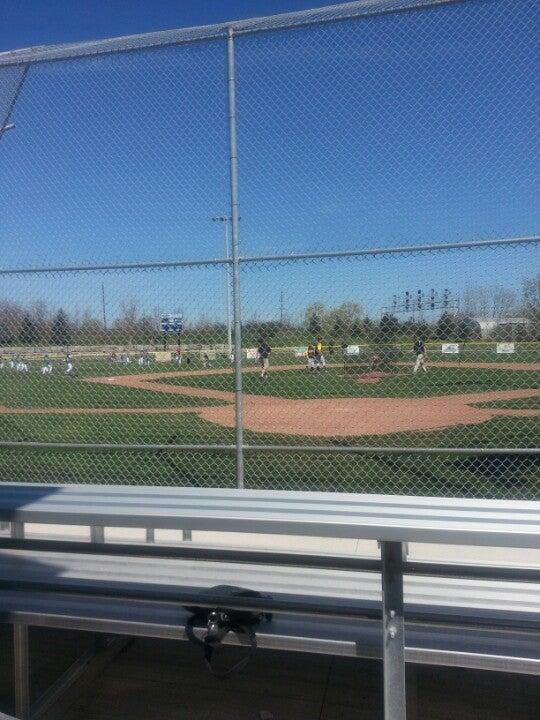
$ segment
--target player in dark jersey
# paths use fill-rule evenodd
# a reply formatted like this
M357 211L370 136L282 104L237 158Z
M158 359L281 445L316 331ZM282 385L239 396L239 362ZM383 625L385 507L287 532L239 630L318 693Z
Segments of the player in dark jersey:
M427 372L427 368L425 362L426 354L426 350L425 345L422 339L418 338L414 344L414 352L416 355L416 361L413 369L413 373L417 373L420 368L422 368L424 372Z
M257 349L257 354L260 364L261 368L261 372L260 377L265 380L268 376L269 362L269 358L271 351L271 349L267 342L261 339L259 342L259 345Z

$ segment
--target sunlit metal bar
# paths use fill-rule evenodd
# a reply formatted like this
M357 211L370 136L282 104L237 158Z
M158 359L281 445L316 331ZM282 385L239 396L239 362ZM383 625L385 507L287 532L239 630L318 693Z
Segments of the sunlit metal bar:
M314 445L244 445L243 451L249 453L270 453L274 452L291 453L394 455L443 455L466 456L497 456L504 455L527 456L540 456L540 448L511 448L489 447L484 448L434 447L364 446ZM214 444L140 444L118 443L80 443L21 441L0 441L0 450L35 449L60 450L103 451L107 452L122 451L147 452L211 452L236 453L236 445Z

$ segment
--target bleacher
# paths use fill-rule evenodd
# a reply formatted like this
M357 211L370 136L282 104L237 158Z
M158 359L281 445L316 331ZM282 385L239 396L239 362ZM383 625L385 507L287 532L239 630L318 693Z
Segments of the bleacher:
M263 610L274 616L255 630L260 648L384 659L386 718L405 718L405 663L425 663L540 675L540 567L472 563L465 557L456 557L452 563L407 560L407 542L522 548L540 548L540 510L537 503L529 502L299 492L112 486L0 485L0 519L12 523L12 536L0 539L0 613L3 621L14 625L15 686L18 718L37 718L73 680L76 673L58 681L52 691L30 708L28 628L33 626L86 631L112 636L185 639L186 606L215 607L220 601L206 591L217 585L229 584L264 592L268 597L224 599L226 609ZM203 546L188 541L176 547L152 543L98 543L105 527L215 531L376 540L381 544L381 558L339 554L269 551ZM92 526L94 542L24 538L24 523ZM104 643L95 650L113 661L114 643Z

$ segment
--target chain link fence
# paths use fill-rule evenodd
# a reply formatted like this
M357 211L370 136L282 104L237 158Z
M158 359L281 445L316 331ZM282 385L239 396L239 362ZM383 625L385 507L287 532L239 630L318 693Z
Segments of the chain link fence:
M81 482L217 486L536 499L540 489L538 441L540 346L540 295L534 146L534 3L529 0L406 1L372 0L263 19L87 43L0 54L0 235L3 249L0 294L0 481Z

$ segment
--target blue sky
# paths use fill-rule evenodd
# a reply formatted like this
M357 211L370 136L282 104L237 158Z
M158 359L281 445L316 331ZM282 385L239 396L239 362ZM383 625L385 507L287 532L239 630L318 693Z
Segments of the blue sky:
M242 251L246 254L401 245L533 234L539 230L536 191L534 24L530 0L481 0L455 6L331 26L244 37L236 45ZM222 42L32 67L13 115L16 126L0 142L0 238L5 266L215 257L222 249L222 228L210 221L212 214L227 212L228 182L225 58ZM359 301L374 314L396 291L452 285L457 291L470 282L516 286L539 265L533 249L514 255L472 253L465 262L446 254L431 262L409 257L397 263L357 264L349 275L336 264L246 272L244 285L245 315L275 316L281 289L290 297L291 313L299 313L306 302L321 299L330 305L349 299ZM0 49L81 40L208 23L307 8L313 0L104 2L6 0L0 8ZM186 281L170 274L108 277L113 311L131 298L147 309L185 310L189 314L223 315L222 272L192 273ZM54 303L68 304L74 311L95 310L99 278L87 285L75 280L9 281L4 292L10 297L30 301L48 295ZM0 111L13 81L0 71Z
M88 2L84 0L3 0L0 7L0 51L45 44L51 44L103 38L161 30L223 22L227 20L261 16L306 9L327 3L310 0L151 0L92 0Z

